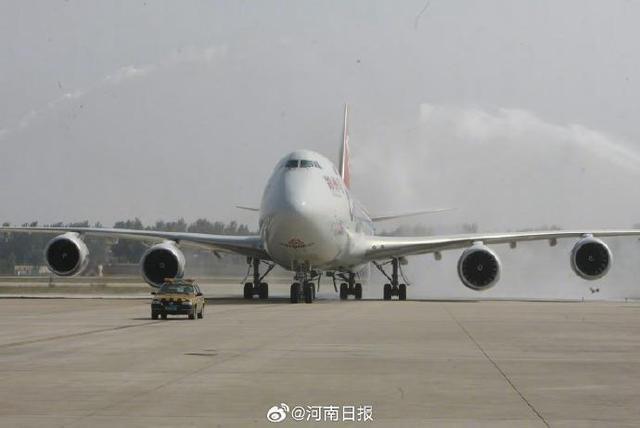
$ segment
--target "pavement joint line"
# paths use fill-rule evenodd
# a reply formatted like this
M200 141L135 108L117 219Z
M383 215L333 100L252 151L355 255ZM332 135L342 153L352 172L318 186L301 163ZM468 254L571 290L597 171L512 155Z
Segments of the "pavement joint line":
M86 335L97 334L111 331L115 331L132 328L165 323L167 320L156 320L138 324L129 324L118 326L81 332L73 333L65 335L60 335L22 341L6 343L7 344L0 344L0 349L27 345L44 342L84 336ZM215 312L217 314L222 314L233 311L235 309L228 309ZM273 307L276 305L260 305L262 310L269 307ZM214 304L209 306L215 306ZM257 308L253 310L259 310Z
M64 335L52 336L44 338L34 339L3 344L0 344L0 348L6 348L50 341L62 339L71 338L100 333L112 331L115 331L132 328L145 326L160 323L163 321L153 321L139 324L130 324L100 329L92 330Z
M516 386L508 376L500 367L489 355L479 343L464 326L453 314L445 304L444 308L449 315L453 320L484 356L488 360L523 401L539 419L543 422L546 427L550 428L550 425L540 412L536 409Z

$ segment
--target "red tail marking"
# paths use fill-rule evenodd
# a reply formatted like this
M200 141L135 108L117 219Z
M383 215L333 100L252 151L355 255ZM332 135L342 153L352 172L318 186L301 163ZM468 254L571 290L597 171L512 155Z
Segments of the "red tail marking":
M340 155L340 174L347 188L350 188L350 161L349 138L348 120L348 116L349 108L348 110L348 103L345 107L344 116L342 149Z

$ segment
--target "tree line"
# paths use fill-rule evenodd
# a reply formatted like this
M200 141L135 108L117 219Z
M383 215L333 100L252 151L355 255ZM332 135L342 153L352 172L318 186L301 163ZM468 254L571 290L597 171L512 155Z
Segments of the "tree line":
M51 234L6 233L0 236L0 274L14 275L16 265L40 266L44 264L44 248L52 238ZM124 239L118 240L93 237L88 237L84 240L90 252L90 263L87 272L95 272L98 265L127 264L138 263L148 244L139 241ZM247 225L239 224L235 221L227 223L219 221L212 222L203 218L187 223L183 218L173 221L158 221L152 225L145 226L139 218L116 222L112 227L121 229L152 230L174 232L184 232L229 235L247 235L252 234ZM72 223L57 223L44 225L48 227L91 227L88 221ZM25 227L38 227L38 222L21 224ZM92 227L105 227L100 223L96 223ZM8 222L2 226L11 226Z

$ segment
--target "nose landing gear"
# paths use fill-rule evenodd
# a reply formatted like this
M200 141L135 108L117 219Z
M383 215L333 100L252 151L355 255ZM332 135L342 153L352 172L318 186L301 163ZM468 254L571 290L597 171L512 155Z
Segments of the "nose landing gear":
M315 283L310 279L318 274L313 272L310 273L305 271L306 272L297 272L295 276L294 281L290 289L290 299L291 303L300 303L302 300L305 303L313 303L316 297L316 288Z
M290 302L293 303L298 303L300 302L301 294L301 288L300 283L296 282L295 282L291 285L290 290Z
M399 266L400 262L400 258L394 258L389 261L381 264L374 261L373 263L378 270L391 282L384 284L383 290L383 300L391 300L393 296L398 296L398 300L406 300L406 291L407 285L403 283L399 283L399 275L407 282ZM384 269L386 264L391 264L392 268L391 276L388 275Z
M261 299L268 299L269 294L268 285L267 283L262 281L270 272L275 266L275 264L264 262L268 267L266 271L263 275L260 275L260 268L261 260L257 258L248 258L247 261L249 265L249 270L245 279L249 276L249 272L252 271L253 275L253 281L244 283L243 295L245 299L252 299L255 294Z

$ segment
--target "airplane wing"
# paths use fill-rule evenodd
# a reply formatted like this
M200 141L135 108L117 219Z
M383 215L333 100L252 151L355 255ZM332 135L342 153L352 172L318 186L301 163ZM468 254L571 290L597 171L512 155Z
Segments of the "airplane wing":
M413 255L432 253L448 250L467 248L477 242L481 242L487 245L492 244L508 244L515 245L516 242L523 241L548 240L553 244L560 238L580 238L591 235L596 238L609 237L632 236L640 237L640 230L582 230L560 231L521 232L453 235L447 236L413 237L370 236L367 240L366 245L365 256L368 261L378 260Z
M242 236L228 235L216 235L196 233L122 229L81 227L0 227L0 233L32 233L61 234L69 232L75 232L87 236L122 239L128 239L152 242L160 242L168 240L177 242L182 246L206 249L213 251L231 252L259 258L265 260L271 260L264 249L261 237L257 235Z

